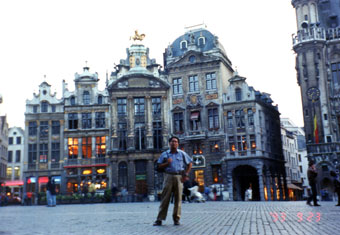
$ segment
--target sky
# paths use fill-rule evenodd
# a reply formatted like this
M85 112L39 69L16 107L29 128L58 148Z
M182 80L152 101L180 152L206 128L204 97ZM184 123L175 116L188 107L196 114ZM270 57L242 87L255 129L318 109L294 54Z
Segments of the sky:
M119 63L120 59L126 59L126 49L133 43L129 39L136 29L146 35L143 44L149 48L149 56L163 66L163 53L166 47L185 32L185 27L204 23L209 31L217 36L233 66L241 76L246 77L249 85L262 92L270 93L274 103L278 105L282 117L289 117L297 126L303 126L302 110L300 89L297 83L295 67L295 55L292 49L292 36L296 31L296 21L295 12L290 0L279 1L267 0L208 0L174 0L170 1L150 0L138 1L134 0L124 1L102 0L12 0L10 1L0 1L0 91L4 101L0 106L0 115L6 115L10 127L16 126L24 128L25 100L30 99L44 80L51 85L51 91L57 93L57 98L61 98L62 90L62 80L67 81L70 90L74 90L74 74L82 72L87 60L91 72L97 72L100 78L99 87L102 91L105 86L106 73L113 71L114 65Z

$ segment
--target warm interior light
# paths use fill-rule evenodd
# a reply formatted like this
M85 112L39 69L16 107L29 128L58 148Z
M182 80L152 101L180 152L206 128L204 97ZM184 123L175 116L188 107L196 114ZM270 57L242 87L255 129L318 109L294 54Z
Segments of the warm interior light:
M83 172L83 175L88 175L92 173L92 170L90 170L86 169L88 170L83 170L82 174Z
M101 168L99 169L97 169L97 173L101 174L104 173L105 173L105 169Z
M219 147L218 144L215 144L214 147L216 149L220 148Z

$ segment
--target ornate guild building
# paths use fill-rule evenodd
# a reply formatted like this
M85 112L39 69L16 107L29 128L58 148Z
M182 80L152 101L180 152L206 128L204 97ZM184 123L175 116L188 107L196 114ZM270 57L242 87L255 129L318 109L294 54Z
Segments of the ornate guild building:
M327 188L332 188L331 178L329 174L330 170L340 170L340 95L340 29L339 31L340 4L340 0L292 0L292 4L296 10L297 26L297 32L293 37L293 48L296 54L296 61L297 81L301 89L301 94L302 100L308 158L316 162L318 171L318 191Z

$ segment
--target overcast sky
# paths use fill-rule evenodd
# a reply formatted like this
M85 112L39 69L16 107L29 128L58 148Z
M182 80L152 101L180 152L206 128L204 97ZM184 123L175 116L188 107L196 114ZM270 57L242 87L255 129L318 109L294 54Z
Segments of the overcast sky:
M210 32L217 36L224 47L233 67L237 67L239 75L246 77L249 85L262 92L270 93L275 104L278 104L281 117L291 118L296 125L303 126L300 90L296 82L295 57L292 47L291 35L296 32L295 12L289 0L230 0L226 1L216 0L182 0L162 1L158 0L130 1L96 0L57 0L13 0L9 1L0 1L0 82L0 93L3 97L3 104L0 104L0 113L7 115L9 125L24 127L25 99L33 99L33 93L38 91L38 87L44 80L49 83L60 99L62 92L61 87L63 78L68 83L70 90L74 89L74 74L82 72L86 60L91 72L98 72L100 80L99 88L104 90L106 71L113 71L114 63L119 64L119 59L126 59L126 50L130 45L129 37L133 35L135 30L145 34L144 45L149 48L150 58L155 58L159 64L163 64L162 56L166 47L185 32L185 27L205 22Z

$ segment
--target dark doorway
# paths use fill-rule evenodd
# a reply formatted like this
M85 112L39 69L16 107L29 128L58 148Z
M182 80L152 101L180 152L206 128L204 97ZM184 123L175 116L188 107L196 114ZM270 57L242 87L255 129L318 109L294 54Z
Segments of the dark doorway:
M147 179L147 174L146 170L147 164L146 160L136 160L135 163L135 167L136 173L135 178L136 176L136 184L135 193L140 197L145 197L147 194L148 193L147 184L146 177Z
M237 166L233 171L233 199L236 201L244 201L245 199L245 192L251 185L252 189L252 200L254 201L258 201L262 200L260 198L259 185L257 172L255 168L248 165Z

